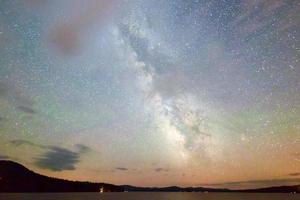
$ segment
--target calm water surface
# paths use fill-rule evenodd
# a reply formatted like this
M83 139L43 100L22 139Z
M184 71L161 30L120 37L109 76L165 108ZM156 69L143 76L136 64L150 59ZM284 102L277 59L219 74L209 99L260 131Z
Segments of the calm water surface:
M0 200L61 200L123 200L141 200L145 199L158 200L300 200L300 194L244 194L246 193L241 194L237 193L233 194L223 193L210 193L206 194L200 193L107 193L103 194L93 193L57 193L53 194L0 194Z

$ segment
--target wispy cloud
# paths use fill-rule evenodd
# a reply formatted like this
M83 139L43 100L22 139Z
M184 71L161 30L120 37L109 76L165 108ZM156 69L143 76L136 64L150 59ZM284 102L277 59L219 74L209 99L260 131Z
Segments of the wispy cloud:
M30 97L28 97L27 92L15 86L13 82L9 80L10 83L5 83L0 81L0 97L1 99L5 99L9 101L12 107L14 107L16 110L30 115L37 114L37 112L33 109L33 105L34 103Z
M89 147L85 145L81 144L76 144L75 146L77 151L80 153L86 153L91 151L92 149Z
M47 145L43 145L32 142L27 140L19 139L14 139L16 140L11 140L10 143L11 144L14 146L19 147L17 146L26 145L36 147L43 149L51 149L55 146ZM91 151L93 150L89 147L83 144L75 144L75 148L74 152L81 153L86 153Z
M44 149L50 148L48 146L37 144L26 140L18 139L14 139L16 140L11 140L10 143L11 144L14 146L19 147L17 146L26 145L36 147Z
M16 108L23 112L29 114L36 114L36 112L33 108L26 106L19 106Z
M287 175L289 176L300 176L300 172L294 172L296 173L291 173Z
M154 171L157 172L168 172L170 170L166 168L155 168Z
M128 168L122 167L117 167L114 169L118 170L123 171L128 171Z

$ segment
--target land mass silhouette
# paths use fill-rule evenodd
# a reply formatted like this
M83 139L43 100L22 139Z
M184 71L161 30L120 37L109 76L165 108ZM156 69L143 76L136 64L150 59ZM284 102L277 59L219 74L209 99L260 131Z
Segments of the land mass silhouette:
M253 193L257 192L264 193L300 193L300 185L292 186L287 186L264 188L259 189L241 190L218 189L199 187L186 187L184 188L175 186L167 187L139 187L127 185L116 185L105 183L98 183L86 182L72 181L49 177L42 175L36 173L28 169L22 165L18 163L12 161L4 160L0 160L0 193L30 193L37 192L35 193L50 192L101 192L151 192L249 192Z

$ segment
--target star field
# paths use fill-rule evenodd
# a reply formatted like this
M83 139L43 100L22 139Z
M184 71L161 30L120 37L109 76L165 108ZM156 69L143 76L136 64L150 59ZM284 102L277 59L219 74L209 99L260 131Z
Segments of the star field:
M249 188L300 183L300 16L300 3L296 0L222 0L154 1L132 0L50 1L4 1L0 2L0 158L17 161L38 172L51 176L75 180L85 180L145 186L199 186Z

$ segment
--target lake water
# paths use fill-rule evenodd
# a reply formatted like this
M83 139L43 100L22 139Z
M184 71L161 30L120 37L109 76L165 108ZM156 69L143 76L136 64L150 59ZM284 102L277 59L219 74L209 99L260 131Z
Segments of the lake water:
M39 194L0 194L0 200L142 200L146 199L155 200L300 200L300 194L257 194L235 193L180 193L106 193L102 194L94 193L54 193L50 194L44 193Z

